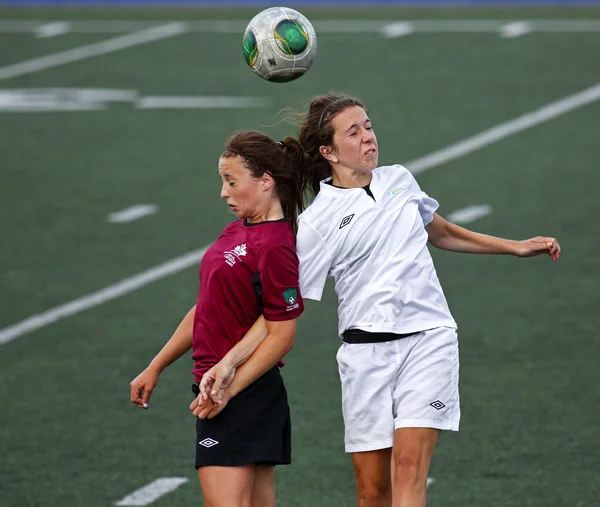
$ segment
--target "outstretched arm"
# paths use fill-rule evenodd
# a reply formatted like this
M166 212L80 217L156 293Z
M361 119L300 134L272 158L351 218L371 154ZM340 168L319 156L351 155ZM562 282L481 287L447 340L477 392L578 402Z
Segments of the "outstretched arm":
M436 213L432 221L426 227L430 243L440 249L464 253L485 254L506 254L524 257L529 257L547 253L554 261L560 257L560 246L557 240L551 237L536 237L520 241L504 239L474 232L447 221Z

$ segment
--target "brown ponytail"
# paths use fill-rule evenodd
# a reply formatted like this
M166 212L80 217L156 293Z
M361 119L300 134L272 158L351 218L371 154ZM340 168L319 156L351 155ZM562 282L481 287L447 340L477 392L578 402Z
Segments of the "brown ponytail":
M222 157L240 156L244 159L253 177L258 178L266 173L270 174L275 182L275 189L281 204L284 215L289 218L295 231L297 230L297 216L305 208L303 195L306 167L304 151L299 141L292 137L287 137L281 141L275 141L261 132L251 131L236 133L229 139Z

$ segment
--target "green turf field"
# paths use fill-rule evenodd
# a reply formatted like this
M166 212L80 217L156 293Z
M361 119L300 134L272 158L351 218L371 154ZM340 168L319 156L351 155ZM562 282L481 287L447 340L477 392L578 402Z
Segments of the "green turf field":
M278 122L277 112L288 105L300 111L312 95L334 90L358 95L367 103L380 143L382 164L411 161L599 83L600 31L545 31L504 38L494 31L419 31L403 38L385 38L377 28L357 33L356 22L337 32L316 21L363 20L485 20L568 19L600 24L600 9L554 9L304 10L317 27L320 53L308 75L286 86L262 82L244 64L237 26L218 34L195 29L161 40L0 80L0 330L208 245L233 218L220 199L216 163L226 138L236 129L262 129L277 138L294 130ZM597 220L599 214L600 102L595 101L417 175L422 188L440 201L442 216L470 205L490 205L494 212L466 226L478 231L520 239L536 235L556 235L564 249L560 261L471 256L434 251L437 269L460 330L462 419L461 433L443 435L430 472L429 507L591 507L600 505L599 357L600 247ZM0 507L106 507L160 477L186 477L190 481L151 504L160 507L203 505L193 465L195 424L188 410L192 363L187 356L165 372L147 412L129 404L128 383L155 354L196 299L197 269L195 265L112 300L0 344ZM294 465L278 470L278 496L281 507L344 507L354 505L354 483L349 457L345 456L335 354L338 345L335 294L330 286L322 303L309 302L283 373L289 390L294 426ZM115 31L116 20L145 21L148 27L180 20L238 20L241 30L255 10L77 10L0 9L0 77L7 66L130 33ZM104 109L84 111L6 112L7 89L90 88L128 91L138 96L205 96L258 97L268 101L265 107L217 109L139 109L135 101L107 102ZM11 20L75 21L64 35L40 38ZM107 223L108 214L138 204L156 204L158 213L127 223ZM104 21L91 30L88 21Z

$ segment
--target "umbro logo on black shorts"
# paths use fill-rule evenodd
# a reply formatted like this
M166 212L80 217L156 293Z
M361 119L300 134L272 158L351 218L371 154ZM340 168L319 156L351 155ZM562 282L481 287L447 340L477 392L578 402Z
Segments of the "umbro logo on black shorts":
M348 225L351 221L354 216L354 214L351 214L351 215L344 217L341 222L339 228L340 229Z
M440 409L445 408L445 405L439 400L433 401L435 402L430 403L430 407L431 406L437 410L442 410Z
M213 446L218 444L219 442L215 440L210 438L207 438L199 442L199 444L207 448L209 448Z

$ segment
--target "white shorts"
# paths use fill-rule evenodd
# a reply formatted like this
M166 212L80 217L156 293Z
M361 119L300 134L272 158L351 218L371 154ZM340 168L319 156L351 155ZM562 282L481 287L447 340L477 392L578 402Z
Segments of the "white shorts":
M345 426L345 452L360 452L392 447L395 429L406 427L423 427L458 431L460 414L458 383L459 369L458 342L456 329L440 327L389 342L356 344L343 343L337 353L337 357L342 388L342 407Z

